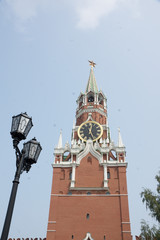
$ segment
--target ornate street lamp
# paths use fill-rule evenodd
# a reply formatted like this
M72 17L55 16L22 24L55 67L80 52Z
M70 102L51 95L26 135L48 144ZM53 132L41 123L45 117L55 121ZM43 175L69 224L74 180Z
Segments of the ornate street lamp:
M34 138L31 140L23 144L23 148L22 151L19 150L18 145L20 141L26 139L27 136L29 132L33 125L32 120L27 114L28 113L22 113L20 114L12 117L11 135L13 139L13 146L15 150L16 156L16 171L14 179L11 193L7 211L3 229L2 231L1 240L7 240L13 211L18 186L19 182L20 176L24 170L25 171L28 172L30 169L32 164L36 163L38 159L40 153L42 149L40 143Z

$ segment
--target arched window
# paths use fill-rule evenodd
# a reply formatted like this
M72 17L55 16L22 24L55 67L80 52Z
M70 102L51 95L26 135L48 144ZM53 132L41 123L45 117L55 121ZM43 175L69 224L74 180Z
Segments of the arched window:
M65 178L65 171L66 170L62 169L60 175L60 180L64 180Z
M88 212L86 215L86 219L89 219L90 218L90 214Z
M72 177L72 171L70 171L69 174L69 178L71 181Z
M87 163L93 164L92 163L92 158L89 156L87 159Z
M91 192L87 192L87 195L91 195Z
M110 195L110 192L108 191L107 190L106 195Z

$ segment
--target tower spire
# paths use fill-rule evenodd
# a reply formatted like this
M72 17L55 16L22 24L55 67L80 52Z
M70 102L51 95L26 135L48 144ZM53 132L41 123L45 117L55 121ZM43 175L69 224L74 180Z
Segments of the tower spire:
M120 132L120 128L118 128L118 147L124 147L124 145L122 141L121 133Z
M60 134L57 148L59 149L62 148L62 131L61 129Z
M95 93L98 93L98 89L94 73L93 69L95 66L97 64L92 61L89 61L89 62L91 66L90 74L89 77L86 89L86 93L91 91Z

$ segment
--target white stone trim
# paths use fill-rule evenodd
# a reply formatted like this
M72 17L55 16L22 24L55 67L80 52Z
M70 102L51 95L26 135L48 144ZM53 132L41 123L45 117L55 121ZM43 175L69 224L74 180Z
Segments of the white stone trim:
M124 196L128 196L128 194L107 194L109 195L105 194L93 194L89 195L85 194L74 194L70 195L66 194L51 194L51 196L67 197L101 197L99 196L104 197L117 197Z
M48 223L56 223L56 221L48 221Z
M86 143L86 147L85 147L84 151L79 154L78 154L76 163L79 164L80 164L81 160L89 153L93 155L94 157L98 159L99 163L102 163L103 161L103 156L95 150L93 146L93 142L92 140L88 140Z
M107 151L107 163L109 159L109 153Z
M130 222L122 222L122 224L130 224Z
M94 119L92 117L92 113L89 113L88 116L87 120L84 122L90 121L88 120L94 121Z
M105 191L108 190L108 187L104 188L105 187L74 187L72 188L71 186L70 190L80 190L78 191L86 190L86 191L99 190L97 191L101 190Z
M47 232L56 232L56 230L47 230Z
M72 176L70 188L71 186L73 188L75 185L75 178L76 164L74 162L72 165Z
M108 187L108 183L107 174L107 165L105 164L103 165L104 169L104 187Z
M108 160L107 165L108 166L112 167L113 165L113 167L118 166L118 167L122 166L127 167L128 163L126 162L114 162L116 161L109 162Z
M87 233L85 238L82 240L88 240L89 237L90 240L94 240L91 236L91 234L89 233Z
M63 167L67 168L65 167L72 167L72 163L70 162L71 163L66 162L62 162L60 163L56 163L52 164L53 169L55 167L59 167L59 168Z
M71 168L73 164L72 162L63 162L59 163L56 163L52 164L52 167L55 168ZM107 164L107 166L111 167L115 167L115 166L119 167L122 166L127 167L128 163L126 162L109 161L108 161ZM95 152L101 156L95 156L96 158L100 157L100 165L103 165L102 158L102 157L97 151ZM78 166L80 163L81 162L76 162L76 166ZM84 156L85 157L88 153ZM80 161L82 160L80 159L79 159ZM92 153L91 154L94 156Z
M93 109L88 107L88 109L79 110L79 112L76 117L78 118L79 117L84 113L97 112L106 117L107 115L108 114L104 112L104 109L103 111L100 109Z

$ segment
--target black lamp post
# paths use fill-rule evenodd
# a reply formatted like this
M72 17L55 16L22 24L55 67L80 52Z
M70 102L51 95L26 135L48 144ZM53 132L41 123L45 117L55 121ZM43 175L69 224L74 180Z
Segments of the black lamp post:
M42 149L40 144L35 138L23 144L23 148L22 151L19 150L18 145L20 141L26 139L27 136L30 130L33 125L32 120L26 113L23 113L16 116L13 116L12 119L11 135L13 139L13 146L15 150L16 156L16 171L14 179L11 193L7 211L1 237L1 240L7 240L11 221L14 205L18 186L19 182L20 176L24 170L25 171L28 172L30 169L32 164L37 162L40 153Z

